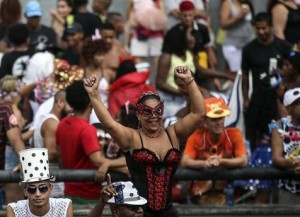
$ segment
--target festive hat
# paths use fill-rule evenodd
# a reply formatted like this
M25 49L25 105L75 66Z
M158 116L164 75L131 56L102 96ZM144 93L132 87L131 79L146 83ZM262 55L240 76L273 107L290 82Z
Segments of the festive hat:
M227 116L230 114L230 111L228 107L225 103L221 98L216 98L212 97L212 98L205 99L204 101L206 108L206 116L210 118L219 118Z
M300 88L293 88L295 89L291 89L285 92L283 102L284 106L288 106L292 104L297 100L300 98Z
M124 201L122 204L127 205L137 205L137 206L146 204L147 202L147 200L139 195L137 190L134 185L131 181L127 181L129 182L118 182L122 187L121 192L117 190L118 194L116 197L119 197L119 200ZM120 204L116 200L115 197L112 197L112 198L108 200L108 203L116 204ZM114 182L113 185L115 184Z
M27 2L25 6L25 13L27 17L42 16L42 8L40 3L38 2L40 1L35 0L31 0Z
M22 165L22 170L23 178L22 183L34 182L53 179L53 177L50 177L49 171L48 150L45 148L32 148L30 149L26 149L19 152L21 165Z
M181 2L179 6L179 10L182 12L183 11L187 11L194 10L195 8L194 4L192 4L194 3L188 0L185 0Z

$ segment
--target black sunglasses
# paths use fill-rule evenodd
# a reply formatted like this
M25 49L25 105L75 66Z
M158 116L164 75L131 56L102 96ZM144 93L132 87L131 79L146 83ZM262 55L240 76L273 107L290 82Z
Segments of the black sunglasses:
M30 194L35 194L37 190L38 189L40 193L46 193L48 191L49 187L47 185L43 184L38 186L33 185L29 185L27 188L27 192Z

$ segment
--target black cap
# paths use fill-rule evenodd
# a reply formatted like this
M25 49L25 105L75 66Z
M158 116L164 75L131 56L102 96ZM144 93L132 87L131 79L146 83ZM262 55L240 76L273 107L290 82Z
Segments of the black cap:
M68 25L66 28L66 33L69 34L74 34L83 32L83 29L81 24L77 23L75 23Z

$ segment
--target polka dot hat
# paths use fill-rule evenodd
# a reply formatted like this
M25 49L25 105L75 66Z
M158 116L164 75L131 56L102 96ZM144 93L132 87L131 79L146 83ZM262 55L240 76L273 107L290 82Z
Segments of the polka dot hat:
M45 148L32 148L30 149L26 149L19 152L21 165L22 165L22 171L23 179L22 183L34 182L53 179L50 176L49 171L48 150Z

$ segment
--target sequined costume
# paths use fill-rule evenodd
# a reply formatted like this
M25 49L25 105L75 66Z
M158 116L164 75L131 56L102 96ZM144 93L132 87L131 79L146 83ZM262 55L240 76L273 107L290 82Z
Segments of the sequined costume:
M142 148L133 150L132 155L128 152L125 153L127 164L130 172L132 176L133 181L137 188L141 196L145 197L148 201L147 207L145 209L145 216L170 216L174 217L178 215L176 210L173 207L171 203L171 198L173 178L181 157L181 154L179 150L173 147L173 144L168 132L167 130L166 132L171 143L172 148L168 150L168 151L161 162L154 152L150 150L145 148L141 136L139 132Z

